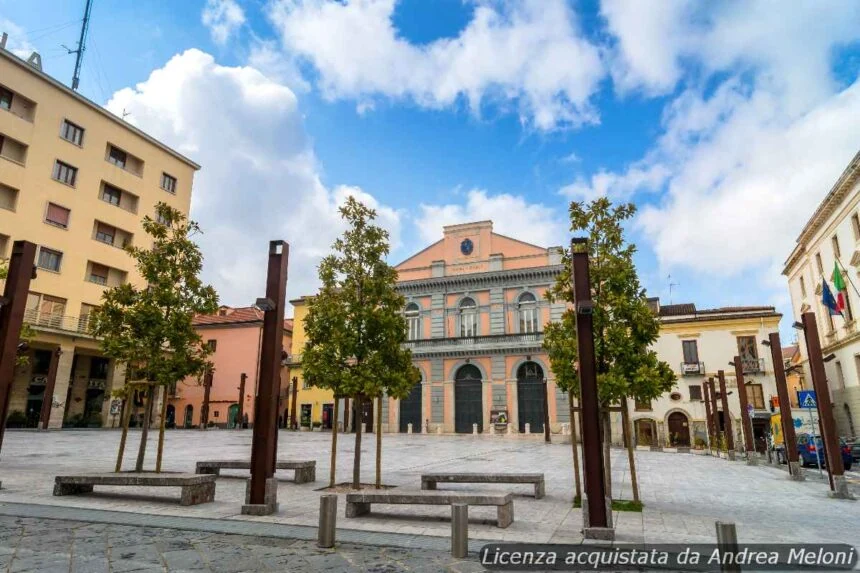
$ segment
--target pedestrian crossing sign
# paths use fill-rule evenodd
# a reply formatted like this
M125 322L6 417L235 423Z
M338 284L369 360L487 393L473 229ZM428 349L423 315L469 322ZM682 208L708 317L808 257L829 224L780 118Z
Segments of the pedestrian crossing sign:
M801 407L809 409L817 408L817 403L815 393L814 391L799 391L798 396L799 402Z

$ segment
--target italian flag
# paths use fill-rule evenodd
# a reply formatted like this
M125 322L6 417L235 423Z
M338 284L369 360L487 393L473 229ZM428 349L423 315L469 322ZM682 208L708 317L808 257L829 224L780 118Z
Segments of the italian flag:
M834 268L831 279L833 283L836 294L836 299L837 307L840 312L844 312L846 306L847 288L841 272L839 269L838 263L834 262Z

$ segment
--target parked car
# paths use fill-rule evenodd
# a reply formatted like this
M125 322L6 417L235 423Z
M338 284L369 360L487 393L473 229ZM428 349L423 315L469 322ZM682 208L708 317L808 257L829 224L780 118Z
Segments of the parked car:
M801 433L796 435L799 461L805 467L810 466L814 467L818 465L819 458L822 467L826 467L826 451L821 440L820 436L806 433ZM851 469L854 459L851 448L843 438L840 438L840 450L844 468L847 472ZM786 463L786 458L783 444L775 448L777 457L780 463Z
M848 443L851 450L851 453L854 461L860 463L860 438L855 438L854 440Z

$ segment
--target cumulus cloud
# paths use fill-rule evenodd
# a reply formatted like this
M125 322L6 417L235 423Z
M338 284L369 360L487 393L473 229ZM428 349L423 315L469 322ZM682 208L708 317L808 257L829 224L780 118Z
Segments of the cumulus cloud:
M204 8L201 17L202 22L210 31L213 41L220 45L225 44L232 34L236 32L245 22L245 15L243 9L239 6L235 0L208 0Z
M482 220L492 220L494 224L494 232L507 235L517 239L546 247L565 244L567 224L562 214L555 209L539 203L531 203L523 197L507 194L492 195L480 188L468 191L465 204L420 205L420 212L415 219L420 236L426 245L441 239L443 226Z
M397 0L350 0L343 2L330 2L326 0L272 0L269 15L280 35L284 50L309 62L317 72L319 86L326 97L356 99L364 110L370 109L368 100L378 97L408 99L427 108L448 108L464 100L472 112L479 113L484 102L494 101L517 110L523 123L544 130L597 122L599 117L590 100L605 74L598 49L581 35L576 15L566 0L525 0L513 3L476 1L472 19L456 37L438 39L425 45L414 45L401 36L392 21Z
M287 293L292 297L314 292L317 286L316 264L344 228L336 208L351 194L379 210L379 223L392 233L392 244L399 244L401 213L379 203L374 197L357 187L342 186L329 189L320 181L319 165L305 133L295 94L287 87L272 80L250 67L228 67L217 64L211 55L195 49L176 55L137 86L116 92L106 106L116 114L125 109L131 122L169 145L195 159L203 168L195 177L191 216L199 221L205 233L198 239L205 256L204 278L217 288L225 304L248 305L264 290L267 241L282 238L290 244L290 273Z
M8 34L6 49L21 58L27 59L36 49L30 42L24 29L7 19L0 17L0 36L4 32Z

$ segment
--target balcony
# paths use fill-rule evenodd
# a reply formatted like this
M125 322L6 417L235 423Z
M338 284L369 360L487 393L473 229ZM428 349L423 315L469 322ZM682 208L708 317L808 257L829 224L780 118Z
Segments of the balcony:
M467 337L435 338L415 340L404 343L404 347L411 350L414 355L462 353L470 353L485 352L500 349L529 349L535 351L541 351L544 337L543 333L526 333L522 334L510 334Z
M742 359L742 365L743 373L746 374L765 373L765 363L764 358L754 358L752 359Z
M684 376L691 375L703 375L705 372L704 362L682 362L680 365L680 371Z
M28 324L33 328L37 330L67 333L73 333L90 337L94 337L89 333L89 317L75 317L41 312L37 309L26 309L24 316L24 322Z

